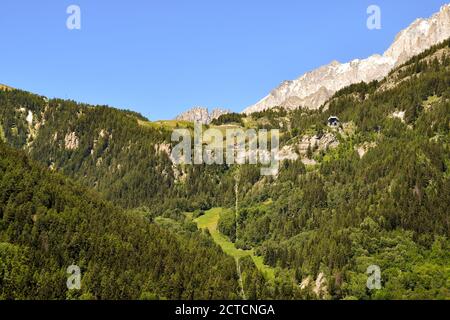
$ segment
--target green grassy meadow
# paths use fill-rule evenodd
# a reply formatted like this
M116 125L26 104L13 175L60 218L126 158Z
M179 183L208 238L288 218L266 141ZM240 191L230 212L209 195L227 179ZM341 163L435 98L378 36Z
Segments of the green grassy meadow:
M231 256L236 259L239 259L250 255L258 269L261 271L268 280L275 280L275 271L273 268L266 266L263 262L263 258L255 255L253 250L244 250L236 248L235 244L217 230L217 226L220 218L220 214L223 209L221 208L214 208L205 212L205 215L202 216L194 220L194 221L200 229L208 229L213 239L222 249L226 254Z

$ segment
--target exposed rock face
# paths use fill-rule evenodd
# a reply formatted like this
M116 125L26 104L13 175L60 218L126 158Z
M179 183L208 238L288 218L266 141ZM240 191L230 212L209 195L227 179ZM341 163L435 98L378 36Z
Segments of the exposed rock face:
M9 91L9 90L13 90L13 88L6 85L0 84L0 90Z
M212 121L219 118L222 115L231 113L231 111L229 110L217 108L211 111L209 115L210 117L210 121Z
M29 109L28 114L26 118L26 120L30 127L31 125L32 127L33 121L33 115L32 110L31 112Z
M357 146L355 146L355 150L356 150L360 158L362 158L366 155L369 150L376 147L377 145L377 143L373 142L366 142L361 145Z
M335 135L331 133L326 133L319 137L317 135L313 136L306 135L302 137L302 139L293 145L287 145L280 149L279 154L278 152L277 160L281 161L286 160L296 160L300 157L305 165L315 165L316 161L312 159L307 159L306 157L307 151L309 147L316 149L320 151L337 148L340 144Z
M195 107L188 110L176 117L176 120L188 121L192 122L197 121L202 123L205 124L209 122L209 112L207 108L199 107Z
M77 137L75 132L71 132L65 136L65 149L70 150L74 150L78 149L79 145L79 138Z
M230 111L229 110L221 109L218 108L213 110L210 112L207 108L199 107L195 107L179 115L176 119L177 120L187 121L192 122L196 121L201 123L204 124L208 124L215 119L219 118L221 115L230 113Z
M30 110L26 110L28 109L22 107L17 110L22 114L24 118L25 116L25 120L28 126L27 135L27 147L31 147L35 137L37 136L38 132L41 127L45 122L41 117L42 120L39 120L39 117Z
M98 138L93 140L93 146L90 152L92 156L93 156L97 147L99 143L99 141L105 140L112 139L112 134L111 134L107 131L105 129L101 129L99 133Z
M397 65L402 64L412 57L422 52L428 48L436 44L445 40L450 37L450 3L441 7L440 11L434 15L429 19L418 19L407 28L399 33L396 38L393 45L386 51L384 55L397 61Z
M402 122L406 122L404 121L405 115L405 111L396 111L389 117L393 118L397 118L401 120Z
M443 41L450 37L450 3L441 8L440 12L434 15L429 19L418 19L407 28L399 33L390 48L382 55L375 55L363 60L358 59L342 64L336 61L307 73L296 80L283 82L280 86L256 104L246 109L243 113L249 114L280 106L289 109L304 107L311 109L317 109L321 106L337 91L349 85L363 81L368 82L382 79L395 67L405 62L410 58L422 52L430 47Z
M377 55L364 60L355 60L349 63L341 64L336 61L306 74L296 80L292 81L284 82L280 87L273 91L266 97L255 105L245 110L244 113L248 114L272 108L276 106L280 106L289 109L294 109L301 106L313 109L317 109L331 97L338 90L349 85L363 81L368 82L375 80L381 80L392 68L395 64L394 60Z
M328 291L327 285L327 281L325 277L324 273L320 273L317 278L315 284L315 288L314 286L313 292L320 298L326 295Z
M330 133L326 133L320 137L316 136L304 136L298 144L298 149L301 155L306 155L307 151L309 147L316 148L320 151L330 149L334 149L339 146L339 142L334 134Z
M306 289L311 288L318 298L322 298L326 296L328 293L327 280L324 273L320 273L315 281L315 283L311 276L309 276L302 281L300 285L299 285L301 290L305 290Z

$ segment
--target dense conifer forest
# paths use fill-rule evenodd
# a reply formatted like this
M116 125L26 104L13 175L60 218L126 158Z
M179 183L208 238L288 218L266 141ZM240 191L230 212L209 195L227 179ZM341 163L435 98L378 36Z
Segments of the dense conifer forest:
M151 222L144 212L137 210L126 211L118 208L102 199L96 191L90 191L57 173L52 173L33 162L21 151L14 151L1 142L0 147L0 298L5 299L209 299L232 299L237 297L237 285L234 261L222 253L214 243L199 231L186 231L176 234ZM73 264L78 265L83 273L81 291L68 291L66 287L67 267Z

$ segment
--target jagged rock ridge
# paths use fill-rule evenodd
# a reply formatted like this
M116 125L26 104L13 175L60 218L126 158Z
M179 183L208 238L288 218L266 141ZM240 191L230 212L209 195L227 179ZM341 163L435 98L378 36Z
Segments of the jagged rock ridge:
M209 112L208 108L200 107L194 107L181 114L174 119L176 120L193 122L195 121L199 122L203 124L208 124L215 119L219 118L221 115L230 113L230 111L228 110L218 108L214 109L210 112Z
M368 82L382 79L395 67L405 62L412 57L424 51L430 47L443 41L450 37L450 3L441 7L440 11L428 19L418 19L407 28L399 33L390 48L382 55L375 55L363 60L358 59L342 64L336 61L305 74L296 80L284 82L267 96L254 105L244 110L243 113L249 114L280 106L289 109L304 107L311 109L318 109L337 91L349 85L363 81Z

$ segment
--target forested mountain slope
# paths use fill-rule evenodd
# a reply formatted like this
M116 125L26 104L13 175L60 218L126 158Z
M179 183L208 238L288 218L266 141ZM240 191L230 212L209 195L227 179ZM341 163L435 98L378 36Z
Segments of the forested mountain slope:
M182 123L152 123L132 112L42 97L18 90L0 91L0 138L25 153L15 152L2 145L0 228L3 268L18 276L10 278L2 297L19 297L30 282L37 291L25 297L64 297L65 265L73 260L83 265L85 286L84 297L109 298L131 298L154 295L165 298L234 298L239 296L235 262L212 244L211 238L197 232L191 220L212 207L231 208L223 212L217 227L236 247L251 250L264 258L265 264L276 270L273 283L263 278L249 258L242 259L243 283L250 298L298 298L373 299L450 298L450 218L450 40L430 49L394 70L384 80L352 85L339 91L319 110L302 109L289 112L278 108L250 115L227 114L216 119L212 126L280 129L283 158L279 175L275 178L261 177L257 166L174 166L169 158L171 130ZM372 265L380 266L382 274L382 290L368 290L366 269ZM239 206L236 219L234 189L237 180ZM79 187L56 173L47 170L59 171L84 187ZM334 127L326 125L331 115L341 123ZM41 163L43 169L29 162L24 153ZM108 286L110 280L122 289L117 291Z
M310 141L322 141L322 137L333 137L334 143L324 148L313 145L295 161L285 161L278 179L263 186L258 184L242 197L237 230L226 226L234 226L234 216L222 216L222 231L234 239L238 235L238 247L253 248L263 255L267 264L290 270L297 282L309 282L325 275L327 289L321 294L335 298L384 298L395 299L450 298L450 210L450 40L442 44L434 47L395 70L383 81L354 85L339 91L319 113L301 110L287 114L274 112L265 113L272 123L283 123L284 141L293 153L307 136L315 136ZM381 290L367 290L365 283L367 279L366 270L371 264L381 267L383 286ZM340 128L329 128L326 124L330 115L338 117L341 123Z
M29 160L23 152L12 150L0 141L0 299L153 299L158 298L181 299L232 299L238 297L237 278L234 261L228 257L207 237L196 231L187 231L177 234L161 228L148 220L144 213L137 211L124 211L101 199L96 192L89 191L57 173L53 173ZM68 267L74 264L81 268L82 276L81 290L69 292L66 286Z
M43 97L19 90L7 91L0 91L0 137L16 148L24 149L31 157L52 169L57 170L100 192L108 199L125 208L145 207L154 208L177 208L181 210L191 210L217 200L224 194L223 189L233 189L226 180L216 181L225 168L219 166L204 168L194 167L175 168L170 159L170 139L173 127L167 126L159 126L132 112L119 110L104 106L92 106L59 99L49 100ZM166 203L169 198L179 199L176 204ZM198 189L197 186L206 184L205 188Z

